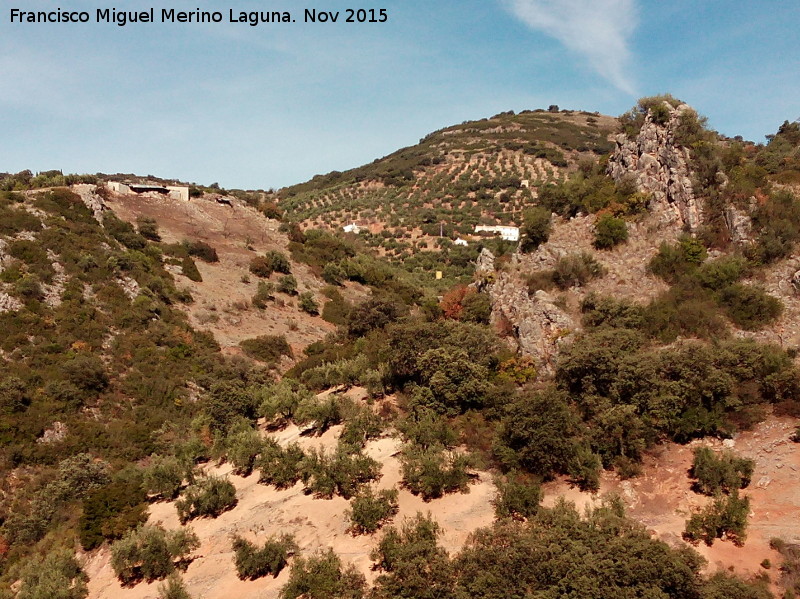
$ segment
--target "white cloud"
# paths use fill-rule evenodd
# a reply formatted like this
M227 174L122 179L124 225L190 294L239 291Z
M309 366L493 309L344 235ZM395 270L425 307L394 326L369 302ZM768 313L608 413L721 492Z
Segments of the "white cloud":
M619 89L635 96L634 84L629 73L631 58L629 38L635 29L637 21L635 0L506 0L512 13L529 26L556 38L571 50L585 57L592 68Z

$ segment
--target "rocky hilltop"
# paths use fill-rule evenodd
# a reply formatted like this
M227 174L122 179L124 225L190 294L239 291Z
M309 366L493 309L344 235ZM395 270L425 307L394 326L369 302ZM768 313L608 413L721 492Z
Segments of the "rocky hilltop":
M693 190L690 166L690 149L681 144L680 133L684 118L696 118L696 111L684 103L674 107L664 101L657 112L648 110L638 134L632 138L624 132L615 136L615 148L609 160L607 172L616 182L633 181L639 191L648 194L651 198L647 209L662 222L676 225L691 232L697 232L702 222L702 207Z

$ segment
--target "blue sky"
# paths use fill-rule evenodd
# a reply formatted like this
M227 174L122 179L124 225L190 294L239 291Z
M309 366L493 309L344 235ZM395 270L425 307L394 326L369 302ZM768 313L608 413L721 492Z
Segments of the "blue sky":
M306 180L315 174L354 167L410 144L437 128L506 111L558 106L617 115L631 107L639 97L667 91L693 105L720 132L761 141L784 121L800 118L800 3L795 1L679 0L395 0L354 2L306 0L261 2L246 0L108 0L1 0L0 5L0 171L61 169L65 172L135 172L227 187L260 188L279 187ZM151 7L187 10L228 10L291 10L297 24L130 24L10 24L9 9L94 11L98 8L141 10ZM387 8L389 21L383 24L302 24L304 8L343 11L348 8Z

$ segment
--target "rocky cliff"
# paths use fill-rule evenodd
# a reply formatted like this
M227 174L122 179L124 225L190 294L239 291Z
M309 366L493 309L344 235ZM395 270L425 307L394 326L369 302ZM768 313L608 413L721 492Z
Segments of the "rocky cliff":
M675 225L695 233L701 224L702 209L692 189L689 164L690 157L688 149L681 146L675 139L682 113L693 110L686 103L674 108L665 102L668 109L668 117L657 121L649 110L637 136L631 140L626 134L620 134L615 138L616 146L608 166L608 174L617 181L632 178L638 190L651 196L649 210L664 224Z

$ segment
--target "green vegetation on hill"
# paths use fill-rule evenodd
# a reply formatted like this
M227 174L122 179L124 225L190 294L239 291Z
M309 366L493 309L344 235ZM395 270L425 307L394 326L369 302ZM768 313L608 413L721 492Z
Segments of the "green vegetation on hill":
M1 535L8 547L0 566L3 576L34 547L70 545L77 536L86 549L119 537L147 517L142 473L128 471L125 466L156 453L180 454L192 421L204 409L190 398L198 389L202 393L223 381L270 380L256 367L223 359L212 336L192 330L178 305L192 300L188 293L177 288L164 266L169 248L144 237L108 211L100 224L76 194L60 187L51 191L0 198L5 259L0 282L13 307L0 313L3 358L0 368L0 465L4 478L14 469L20 477L20 485L3 497ZM203 455L196 448L187 455Z
M308 182L281 190L278 194L281 209L294 221L313 222L314 226L336 229L353 221L383 223L380 233L360 232L366 245L378 248L388 259L404 261L448 248L458 236L472 235L477 224L520 224L522 213L534 200L536 189L562 180L566 168L573 168L582 160L591 160L610 151L613 146L607 139L612 129L609 119L600 120L590 113L526 111L519 114L505 113L481 121L469 122L432 133L415 145L353 170L318 176Z
M296 354L282 335L263 335L240 342L246 357L226 360L210 335L193 330L179 307L192 301L164 268L181 264L184 276L201 281L195 260L217 262L216 248L190 238L178 244L161 243L157 223L139 218L136 227L107 212L99 223L77 195L65 189L21 193L12 191L60 182L61 173L44 173L42 179L0 176L0 235L2 239L0 373L0 471L9 483L0 502L0 573L4 585L21 579L20 595L46 596L51 586L26 565L37 564L74 597L85 597L85 577L70 554L79 543L87 552L110 542L114 569L125 584L168 577L175 594L186 593L173 571L186 565L198 543L188 527L169 532L145 525L149 502L175 500L181 522L219 515L237 505L236 489L228 479L208 476L199 463L226 459L234 473L283 490L298 483L317 499L344 498L352 534L382 533L372 555L378 575L373 586L332 552L301 556L290 536L251 541L234 536L235 567L243 580L291 570L282 597L525 597L529 596L768 597L766 589L725 575L704 578L701 558L690 549L672 550L626 518L617 499L581 516L568 504L542 508L540 482L562 475L584 490L598 490L602 468L635 477L645 451L664 441L684 442L703 436L726 437L755 423L774 405L778 413L800 413L800 379L792 350L730 336L731 325L755 331L776 322L783 305L747 278L791 254L800 238L800 206L792 191L799 139L796 123L785 123L765 147L721 139L696 114L681 124L679 139L692 153L697 192L709 206L702 234L659 247L649 269L671 287L644 305L589 293L581 305L584 327L554 360L552 376L499 339L511 329L491 321L492 301L484 287L468 286L480 248L491 247L501 270L514 244L487 238L463 248L452 240L479 223L520 223L525 210L523 251L545 243L559 216L597 212L595 247L607 251L626 240L628 220L640 218L649 200L626 181L616 184L604 174L604 162L579 160L609 151L607 122L587 113L537 111L503 115L434 132L417 145L355 170L327 175L279 193L290 257L325 282L322 304L278 250L258 257L250 267L258 278L282 272L279 282L260 281L252 304L265 311L278 293L296 295L299 308L335 324L336 330ZM384 434L400 434L401 486L428 502L449 493L468 492L477 468L492 470L497 479L496 523L475 533L460 552L450 556L438 544L439 526L424 516L396 524L398 489L374 489L382 471L366 444ZM710 543L723 536L744 543L749 499L738 494L752 476L752 462L698 449L691 473L698 491L717 496L687 521L685 539ZM529 291L583 287L606 272L590 252L561 255L552 269L529 274ZM280 444L262 430L277 431L292 422L310 437L341 424L337 447L325 451ZM724 211L733 205L753 218L753 243L735 249L730 242ZM621 121L634 131L649 110L656 121L666 119L663 98L645 99ZM362 217L385 223L381 232L350 235L325 230ZM242 194L242 199L281 217L264 193ZM287 356L296 362L278 383L270 366ZM343 392L356 384L366 388L366 400L353 400ZM369 299L353 301L353 282L370 288ZM711 260L711 247L727 251Z

